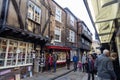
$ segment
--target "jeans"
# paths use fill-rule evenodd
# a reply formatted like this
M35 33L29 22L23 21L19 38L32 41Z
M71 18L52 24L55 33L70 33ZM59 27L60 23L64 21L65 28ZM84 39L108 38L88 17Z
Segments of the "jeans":
M83 72L87 71L86 70L86 64L84 63L82 64Z
M53 62L54 70L55 73L56 71L56 62Z
M74 62L74 71L77 71L77 62Z
M49 62L48 65L48 70L51 70L51 66Z
M90 79L92 75L92 80L94 80L94 73L92 72L93 73L88 72L88 80L90 80Z

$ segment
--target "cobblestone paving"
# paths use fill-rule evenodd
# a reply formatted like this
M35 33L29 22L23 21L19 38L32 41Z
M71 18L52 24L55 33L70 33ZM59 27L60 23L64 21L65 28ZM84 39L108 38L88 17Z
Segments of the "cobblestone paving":
M54 80L87 80L87 73L79 72L80 71L74 72L72 70L72 72L61 77ZM98 80L96 78L95 76L95 80ZM91 80L92 80L92 79L91 78Z
M74 66L71 66L71 70L67 70L66 67L62 67L64 68L57 69L56 73L50 72L45 72L36 74L32 77L24 78L26 79L20 79L23 80L87 80L87 73L84 73L80 71L75 71L77 72L72 71L73 67ZM71 71L70 73L65 73L68 72ZM96 78L95 80L97 80ZM60 75L61 75L61 76L60 77Z

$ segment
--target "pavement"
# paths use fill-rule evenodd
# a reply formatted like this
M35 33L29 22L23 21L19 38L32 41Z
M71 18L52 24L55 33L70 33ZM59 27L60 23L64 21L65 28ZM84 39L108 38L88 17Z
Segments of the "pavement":
M55 71L57 72L47 71L41 73L41 72L35 74L31 77L28 77L24 79L20 79L23 80L56 80L56 79L68 74L69 73L73 71L73 65L72 67L71 65L70 70L66 70L68 69L65 67L59 68ZM79 73L83 76L81 76L81 80L87 80L87 74L82 72ZM79 77L80 77L80 76L79 75Z

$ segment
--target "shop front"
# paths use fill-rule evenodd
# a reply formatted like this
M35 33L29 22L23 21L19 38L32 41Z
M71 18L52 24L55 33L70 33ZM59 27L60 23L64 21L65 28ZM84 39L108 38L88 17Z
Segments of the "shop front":
M37 54L41 54L40 50L42 51L43 48L47 41L47 39L42 37L42 36L32 33L28 31L22 30L21 29L9 26L4 26L4 28L2 31L0 28L1 33L0 34L0 72L3 71L2 73L3 73L5 69L5 71L10 69L11 72L7 74L1 75L0 76L6 76L4 77L0 77L3 79L0 79L1 80L7 80L6 77L7 76L9 76L11 78L14 76L15 78L16 74L21 80L21 78L30 77L32 76L34 72L38 72L39 70L38 71L39 63L38 65L34 65L35 62L37 62L33 60L37 58L35 57L39 55ZM34 56L33 54L34 54L33 50L36 50L37 51ZM16 73L16 72L16 68L19 73L20 74ZM37 59L38 64L39 62L39 60L41 59ZM20 80L18 79L14 78L16 79L14 80ZM39 45L38 47L36 46ZM8 75L11 74L13 75ZM13 79L9 79L11 80Z
M34 44L32 43L20 41L11 39L4 38L0 37L0 74L1 76L6 76L10 77L10 79L8 79L9 80L17 80L13 78L13 76L15 77L16 75L20 75L16 77L18 77L23 78L28 76L28 73L30 78L30 74L32 77L32 66L33 62L31 49L32 51L34 48ZM3 77L3 80L7 80L5 78L7 77ZM9 75L4 74L6 75L3 74L6 73ZM13 75L10 75L8 74L12 74Z
M46 49L50 50L49 51L49 53L53 53L53 52L57 54L58 58L57 63L59 65L65 64L66 62L66 54L69 53L70 55L70 50L72 49L68 47L58 46L46 46Z

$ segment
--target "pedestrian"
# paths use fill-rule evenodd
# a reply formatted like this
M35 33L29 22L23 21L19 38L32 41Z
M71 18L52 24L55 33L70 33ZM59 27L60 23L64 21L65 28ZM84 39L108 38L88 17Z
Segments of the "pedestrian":
M54 71L52 72L56 72L56 64L58 57L56 53L54 51L53 54L53 63Z
M92 53L92 56L94 60L97 58L97 53Z
M91 76L92 78L92 80L94 80L94 61L95 63L93 54L88 54L88 60L87 58L88 68L88 72L87 70L88 74L88 80L90 80Z
M95 62L97 58L98 58L97 53L92 53L92 55L91 55L94 62ZM97 74L97 70L94 66L94 71L93 71L96 76Z
M77 69L78 57L76 54L74 54L73 59L74 68L74 72L78 70Z
M35 50L32 50L31 54L32 53L33 62L32 60L33 64L33 70L32 68L34 74L35 62L36 54Z
M111 59L113 63L113 65L114 71L117 77L117 79L115 80L120 80L120 69L118 57L117 53L113 52L111 54Z
M51 69L53 62L53 58L51 54L49 54L48 61L48 70L52 71L51 70Z
M86 70L86 56L87 55L83 54L82 59L82 67L84 73Z
M69 71L70 67L70 55L67 51L66 58L66 62L67 68Z
M82 69L82 62L80 61L79 60L78 65L79 71L83 70Z
M97 58L95 62L95 66L97 69L98 80L116 80L116 76L114 71L112 62L110 58L109 57L110 55L109 50L105 49L103 52L103 54L102 54Z

